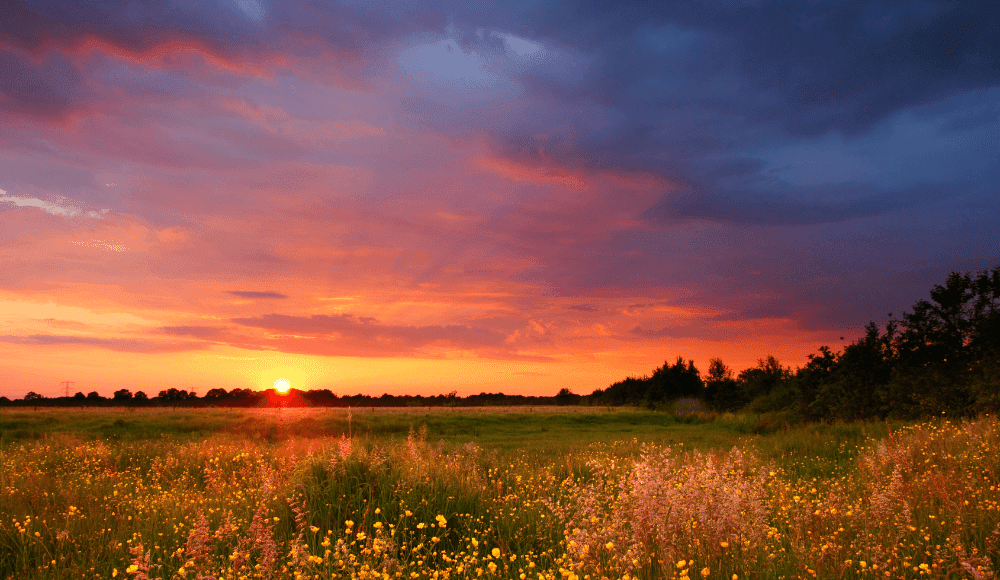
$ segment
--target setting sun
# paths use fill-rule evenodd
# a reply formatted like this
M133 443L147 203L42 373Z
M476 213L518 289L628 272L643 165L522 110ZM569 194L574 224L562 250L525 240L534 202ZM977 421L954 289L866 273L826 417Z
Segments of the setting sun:
M282 393L288 392L291 387L290 381L281 377L280 379L276 380L274 384L274 388L277 392Z

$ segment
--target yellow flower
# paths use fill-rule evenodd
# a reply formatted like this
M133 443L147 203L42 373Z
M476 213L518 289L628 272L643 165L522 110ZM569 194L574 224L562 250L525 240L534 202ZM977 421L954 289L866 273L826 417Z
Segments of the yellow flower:
M708 577L710 573L710 569L707 567L706 567L701 570L701 576L704 577Z
M492 562L488 562L488 567L491 573L495 573L497 569L496 563Z
M354 522L351 520L344 521L347 528L350 528L354 526Z
M614 543L609 541L605 546L607 550L613 550L614 548Z
M739 579L738 575L734 573L732 576L732 580L737 580Z
M111 573L112 578L116 577L118 574L118 570L115 568L113 568L112 575Z
M728 548L729 547L729 543L726 541L721 541L720 543L720 547L724 548Z
M125 571L126 573L133 574L138 571L138 566L135 564L131 564Z
M686 560L681 559L683 560L679 560L676 564L676 568L680 569L685 567L687 564Z
M491 552L494 558L499 558L501 554L499 548L493 548Z
M861 561L860 560L859 565L862 568L866 568L867 566L867 562L865 561Z
M405 516L410 517L414 514L409 510L405 510Z
M315 533L319 531L319 528L315 526L311 526L310 528L311 532Z

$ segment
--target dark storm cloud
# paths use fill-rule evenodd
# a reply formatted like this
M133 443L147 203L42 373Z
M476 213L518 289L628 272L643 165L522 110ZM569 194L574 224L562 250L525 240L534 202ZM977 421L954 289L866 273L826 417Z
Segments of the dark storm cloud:
M82 75L74 64L63 55L48 55L39 62L32 62L23 55L9 49L4 49L0 44L0 110L40 117L61 117L76 107L83 98Z
M226 291L226 293L243 298L254 299L258 298L263 299L285 299L289 296L277 292L269 291Z
M977 2L920 2L700 2L696 3L664 2L609 13L605 3L566 3L535 27L535 33L601 53L601 69L592 86L598 98L653 119L661 109L680 107L694 100L715 110L746 117L746 122L774 124L796 135L817 135L835 129L851 135L862 132L895 111L958 91L994 85L1000 75L998 8Z
M403 30L428 30L441 25L442 20L423 10L421 18L406 21L374 10L331 2L271 2L264 0L181 2L137 1L127 0L64 2L53 0L28 1L14 0L0 5L0 38L7 44L32 52L42 52L54 47L74 49L87 42L96 40L133 55L147 54L166 44L180 44L237 62L270 55L295 56L297 50L309 51L308 42L318 42L320 48L327 48L346 55L359 55L368 53L386 39L396 36Z
M878 215L916 206L955 194L940 187L925 187L879 193L863 183L808 188L811 200L798 199L790 195L764 191L738 191L708 192L700 187L669 197L646 213L648 218L657 219L687 217L754 225L810 225L845 221Z

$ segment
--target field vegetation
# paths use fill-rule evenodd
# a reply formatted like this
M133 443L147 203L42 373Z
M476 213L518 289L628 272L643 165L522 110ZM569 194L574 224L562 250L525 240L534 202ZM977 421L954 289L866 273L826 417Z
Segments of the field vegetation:
M0 412L0 578L204 579L273 578L443 579L450 578L549 580L750 578L993 578L1000 541L1000 426L994 417L951 421L946 416L917 423L765 424L755 415L691 413L681 404L678 412L594 408L233 410L55 410L7 409Z

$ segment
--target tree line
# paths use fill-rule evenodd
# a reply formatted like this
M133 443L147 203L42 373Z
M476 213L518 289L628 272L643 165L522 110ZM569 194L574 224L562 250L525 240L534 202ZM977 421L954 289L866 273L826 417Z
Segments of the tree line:
M712 411L782 412L802 419L831 418L849 420L895 417L908 418L946 413L961 415L1000 411L1000 266L973 274L953 272L930 292L930 300L921 299L898 319L891 314L883 326L870 321L864 335L837 352L825 345L809 356L806 364L793 370L769 354L755 365L736 374L720 359L712 359L704 376L691 360L676 358L643 377L629 377L583 397L563 387L554 397L482 393L459 398L456 392L437 396L367 395L339 396L327 389L291 392L279 396L273 389L262 391L214 388L201 396L183 389L169 388L152 397L141 391L118 390L108 399L94 392L67 397L48 398L33 392L18 401L0 397L0 404L27 406L221 406L244 407L269 406L337 406L348 407L558 405L644 406L653 409L673 408L679 400L694 401Z
M96 392L91 392L85 395L80 391L71 397L46 397L30 391L23 399L10 400L0 396L0 405L43 407L288 407L316 406L343 407L474 406L536 406L568 404L563 389L558 396L541 396L509 395L502 393L483 393L461 397L455 392L433 396L384 394L378 397L364 394L348 395L338 395L327 389L306 390L290 389L287 393L279 394L273 389L258 391L247 388L235 388L228 391L222 388L212 388L201 397L194 391L170 388L151 397L141 390L134 393L127 389L116 390L111 398L105 397ZM578 402L580 398L571 396L572 402Z
M805 419L832 418L850 420L894 417L909 418L946 413L965 416L1000 410L1000 266L973 274L953 272L930 292L930 300L921 299L898 319L891 314L883 327L871 321L862 336L838 352L822 345L804 366L792 370L770 355L759 360L756 366L736 374L719 359L712 359L704 377L691 361L666 362L649 376L627 378L588 396L592 404L631 404L659 408L683 398L696 398L713 411L786 412Z

